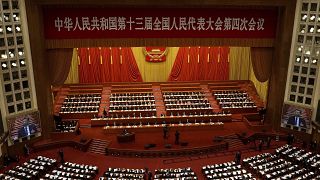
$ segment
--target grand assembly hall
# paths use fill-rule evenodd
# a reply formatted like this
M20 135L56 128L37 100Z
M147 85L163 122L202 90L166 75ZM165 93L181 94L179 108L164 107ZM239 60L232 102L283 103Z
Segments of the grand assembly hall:
M184 0L160 0L156 1L134 0L0 0L0 175L0 179L47 180L92 180L160 180L223 179L227 180L268 179L320 179L320 0Z

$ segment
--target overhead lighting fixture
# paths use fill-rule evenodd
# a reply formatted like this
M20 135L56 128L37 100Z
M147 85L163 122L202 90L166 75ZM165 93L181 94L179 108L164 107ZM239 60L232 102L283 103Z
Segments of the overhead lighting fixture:
M307 14L303 15L302 20L306 20L307 19L307 15L305 15Z
M313 59L312 62L314 64L318 63L317 62L317 59Z
M306 63L308 63L309 59L307 58L305 58L304 61Z
M311 51L310 53L310 50L309 50L305 52L305 54L310 55Z
M299 47L298 50L299 51L301 52L302 51L302 47Z
M0 27L0 33L4 32L3 31L2 27L1 29Z
M300 62L301 58L299 57L297 57L296 60L298 62Z
M1 54L1 58L6 59L7 59L7 55L5 54Z
M315 19L315 15L313 15L310 17L310 21L311 19L312 21Z
M7 29L10 33L12 30L12 28L11 27L7 27Z
M7 64L6 63L2 63L2 67L5 68L7 68Z
M314 32L314 27L311 27L309 31L312 33Z
M22 29L18 26L17 25L16 29L19 33L21 30Z
M317 32L320 33L320 27L318 27Z
M14 61L12 64L13 67L16 67L17 65Z
M23 59L22 61L21 59L20 64L25 65L25 61Z
M18 52L19 56L23 56L21 55L25 54L21 51Z
M301 33L305 33L305 30L303 29L302 28Z

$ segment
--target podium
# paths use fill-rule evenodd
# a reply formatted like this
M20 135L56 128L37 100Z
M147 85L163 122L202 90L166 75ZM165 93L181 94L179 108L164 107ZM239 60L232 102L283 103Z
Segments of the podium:
M117 136L117 140L119 143L134 142L135 140L135 133L122 133L118 135Z

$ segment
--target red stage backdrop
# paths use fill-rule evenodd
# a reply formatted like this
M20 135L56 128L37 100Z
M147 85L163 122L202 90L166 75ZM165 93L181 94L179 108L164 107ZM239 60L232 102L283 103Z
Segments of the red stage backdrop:
M79 68L79 83L91 83L114 82L141 82L142 78L132 52L131 48L125 48L115 47L109 48L104 47L104 48L78 48Z
M181 47L177 55L176 59L169 76L168 81L185 81L206 80L229 80L229 51L230 51L229 47Z
M100 38L274 38L276 29L277 19L277 9L260 9L238 8L186 8L182 9L176 8L151 8L44 8L44 19L45 37L48 39L77 39Z

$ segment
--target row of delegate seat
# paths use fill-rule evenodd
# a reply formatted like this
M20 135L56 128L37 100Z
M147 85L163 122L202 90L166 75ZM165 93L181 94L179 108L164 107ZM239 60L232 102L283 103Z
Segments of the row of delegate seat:
M61 108L60 111L61 114L82 113L96 113L98 112L101 100L101 94L78 94L74 95L67 95L67 97L65 98Z
M156 110L155 101L153 94L154 93L112 93L110 96L110 100L109 117L113 117L112 118L116 117L120 118L121 117L127 118L134 117L147 117L146 114L156 114Z
M311 179L316 177L316 174L312 171L311 171L307 168L298 164L293 161L290 161L285 159L280 156L282 150L286 151L284 147L280 147L282 148L277 149L275 153L275 154L266 153L262 154L252 157L247 158L243 160L243 164L254 172L258 174L260 178L267 179L303 179L308 178L306 179Z
M276 149L276 154L282 157L298 164L302 166L304 166L308 169L309 169L320 174L320 169L319 171L320 165L320 155L315 153L306 151L306 150L295 147L288 144Z
M58 179L85 179L87 180L94 179L97 173L98 175L99 170L97 166L81 164L73 163L69 162L65 162L56 169L52 170L51 172L46 174L43 179L49 180Z
M28 180L39 179L46 171L51 169L52 168L56 165L56 160L54 159L49 158L41 156L36 157L38 158L32 159L28 161L9 170L2 174L0 174L0 179L24 179Z
M219 164L207 165L202 167L202 171L206 179L211 180L216 179L235 180L248 179L253 180L255 179L251 173L247 172L241 165L237 164L233 161L232 162L228 162Z
M182 92L176 91L178 92L165 92L163 93L163 97L167 113L167 115L170 115L174 113L183 113L188 114L193 113L191 114L198 113L203 113L201 114L209 113L213 111L211 105L203 92L198 91L194 91Z
M118 168L113 168L109 167L104 173L103 176L98 179L103 180L116 180L120 179L125 180L129 180L133 179L138 180L144 180L144 176L146 172L145 169L136 169Z
M185 168L179 168L173 169L175 168L165 169L159 169L155 170L154 176L154 180L164 180L168 179L177 180L189 180L198 179L194 171L189 167Z
M56 122L56 132L74 132L76 129L76 125L77 127L78 121L76 120L63 120L65 121Z
M243 108L255 108L257 107L253 101L251 99L247 93L241 90L229 90L227 91L213 91L212 94L219 104L222 109Z

